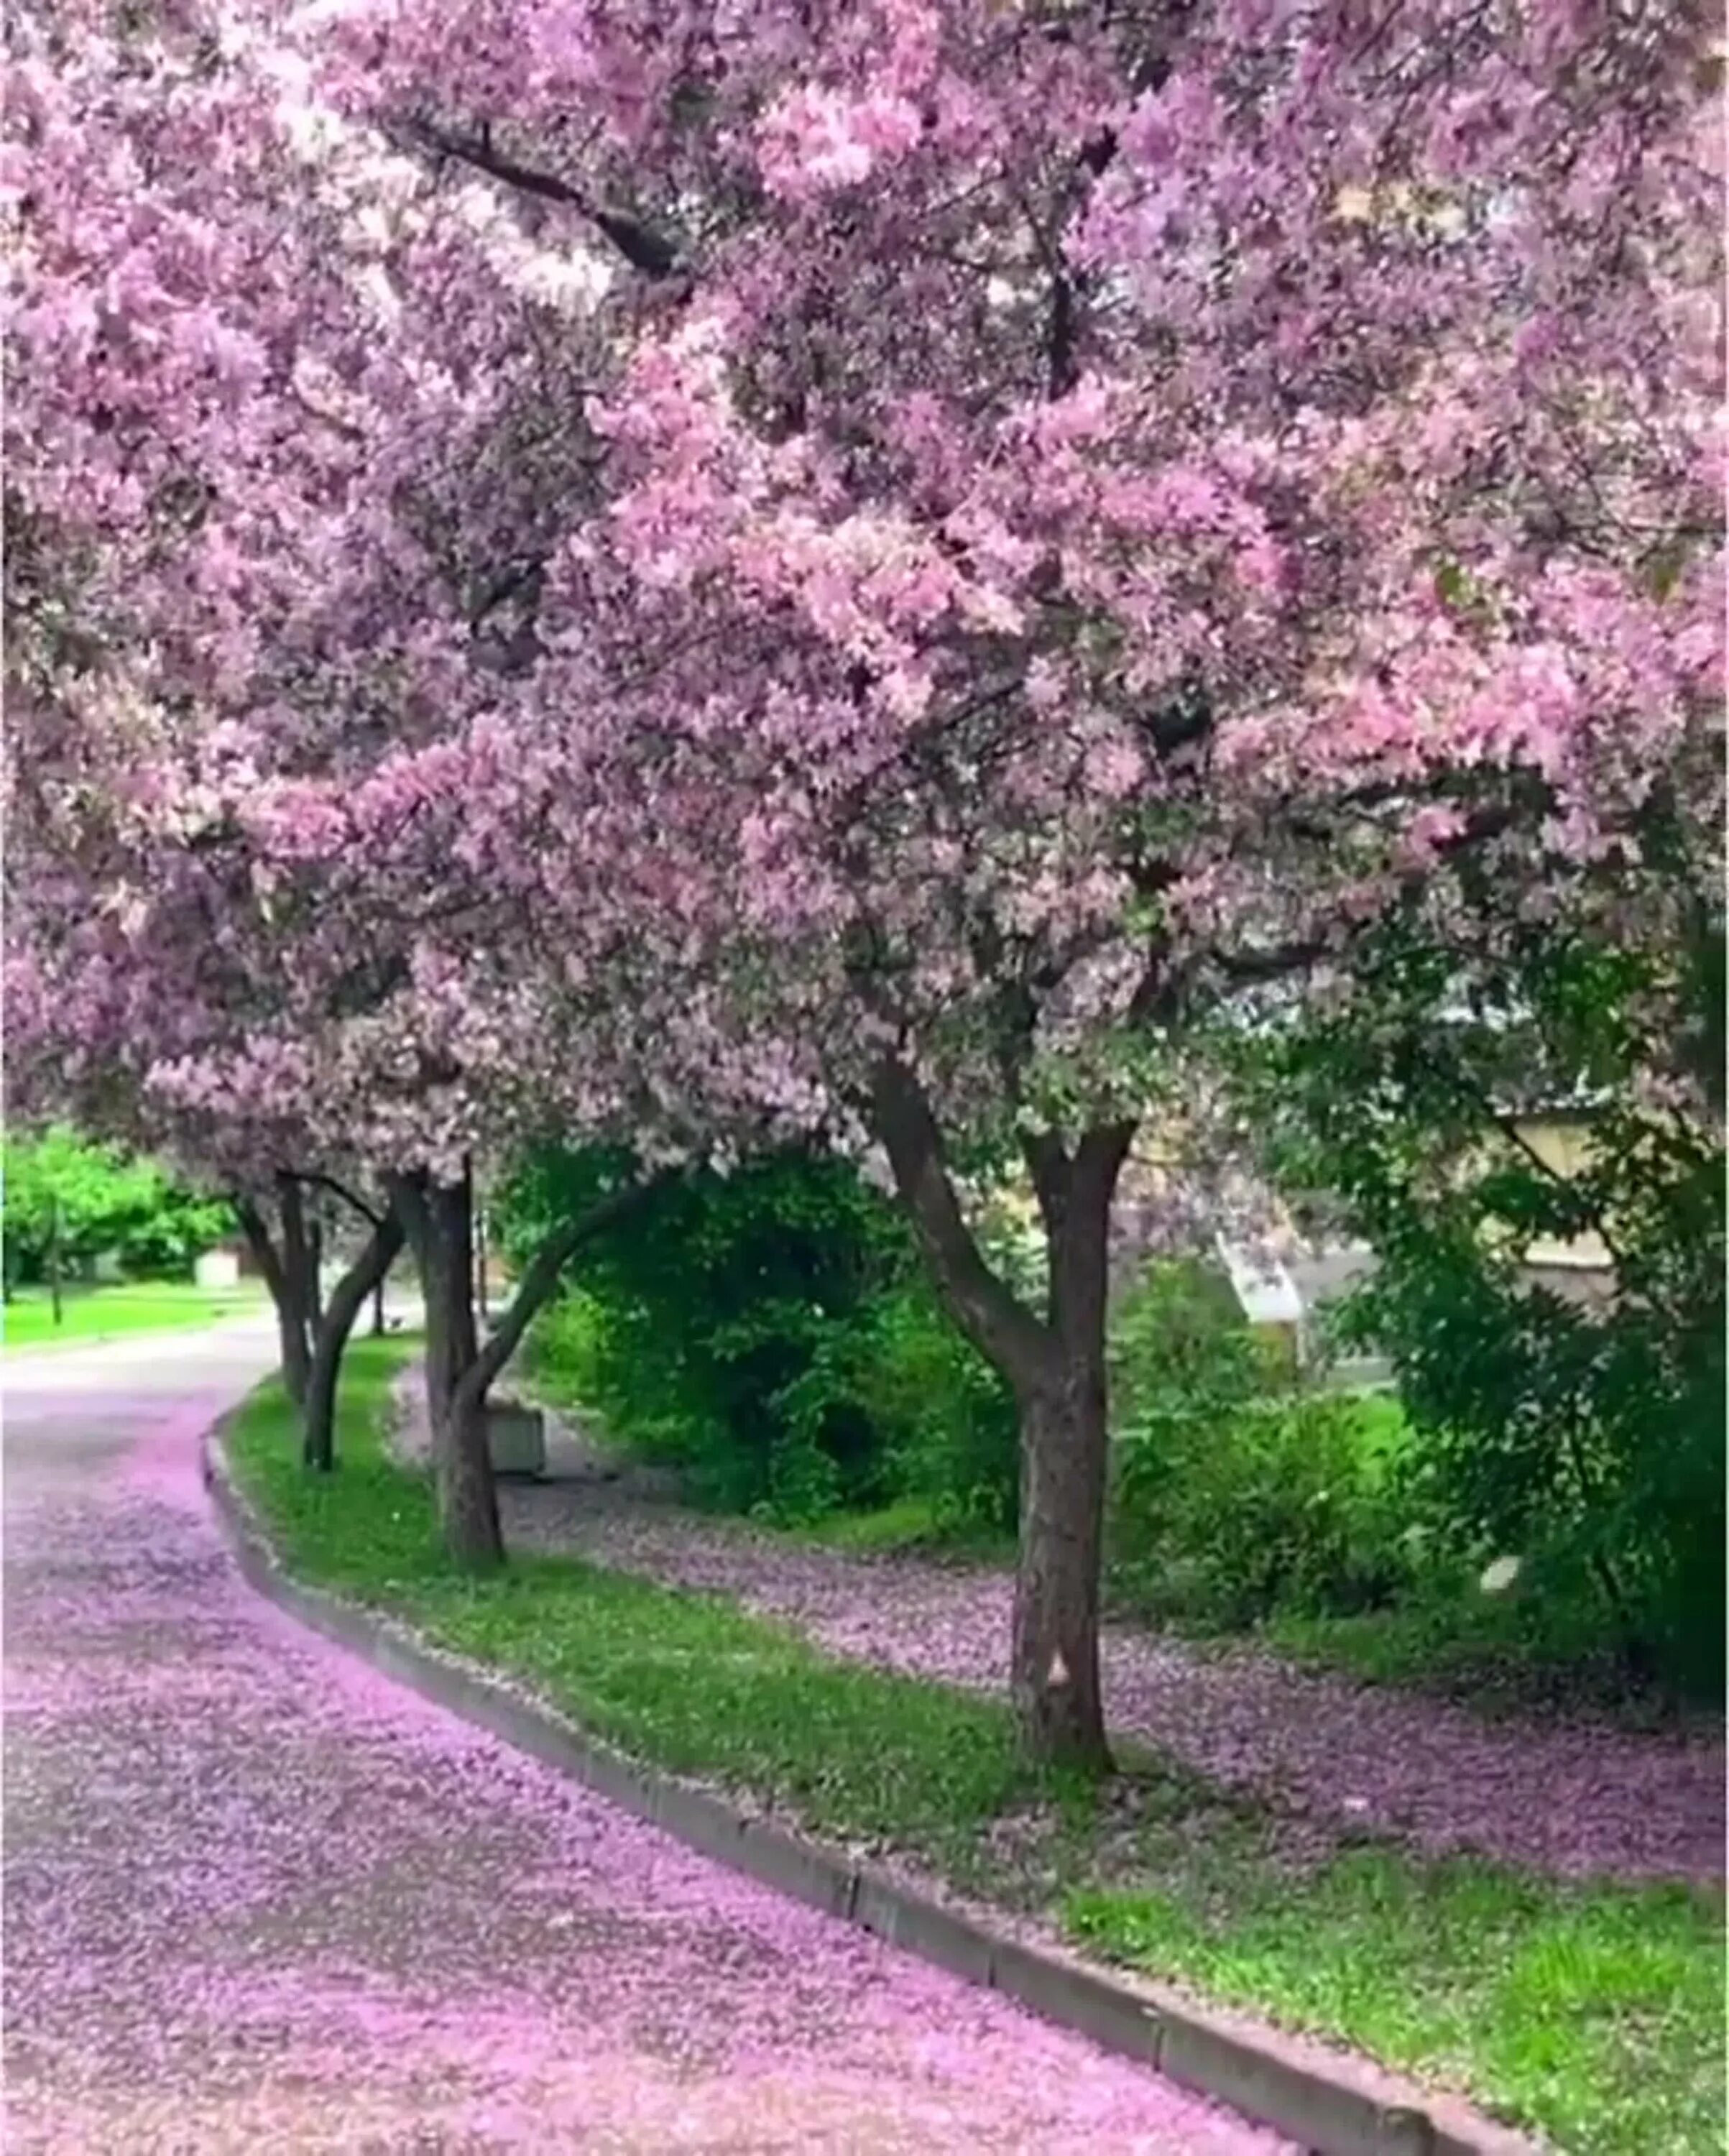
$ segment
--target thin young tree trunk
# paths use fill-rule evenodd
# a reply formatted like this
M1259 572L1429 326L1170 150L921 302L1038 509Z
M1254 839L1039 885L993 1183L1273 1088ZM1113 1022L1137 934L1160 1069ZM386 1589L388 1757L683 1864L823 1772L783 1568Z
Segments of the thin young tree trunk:
M1022 1748L1034 1762L1109 1768L1099 1664L1100 1579L1107 1450L1105 1321L1109 1207L1133 1127L1125 1122L1090 1130L1070 1154L1054 1138L1031 1140L1027 1149L1049 1243L1050 1294L1044 1318L1031 1312L988 1266L967 1225L947 1168L940 1131L917 1078L892 1058L880 1065L873 1086L873 1122L890 1157L898 1190L936 1286L952 1317L1012 1388L1020 1417L1021 1506L1011 1659L1012 1692Z
M63 1318L61 1286L60 1209L58 1198L50 1199L47 1260L53 1324L58 1328Z
M334 1424L337 1387L342 1355L360 1308L387 1270L404 1240L402 1224L392 1210L375 1225L366 1245L336 1286L319 1320L316 1343L310 1366L303 1415L303 1460L308 1468L327 1472L335 1466Z
M385 1288L388 1266L381 1275L372 1291L371 1332L373 1337L383 1337L387 1331L385 1311Z

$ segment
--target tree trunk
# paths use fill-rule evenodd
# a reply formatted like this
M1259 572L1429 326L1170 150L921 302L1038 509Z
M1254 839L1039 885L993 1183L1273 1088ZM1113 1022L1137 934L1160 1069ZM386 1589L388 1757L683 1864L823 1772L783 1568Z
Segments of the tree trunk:
M1126 1122L1090 1129L1071 1152L1053 1136L1031 1137L1025 1147L1049 1241L1050 1288L1044 1318L1029 1311L988 1265L965 1221L945 1162L941 1133L916 1075L892 1059L880 1065L873 1086L874 1124L889 1154L899 1192L941 1297L957 1323L1011 1386L1019 1412L1021 1510L1011 1656L1011 1687L1021 1747L1034 1762L1110 1768L1103 1714L1098 1638L1103 1515L1108 1456L1105 1333L1109 1218L1112 1194L1134 1127Z
M290 1250L300 1247L290 1226L298 1217L298 1190L291 1178L278 1178L277 1190L282 1213L282 1248L279 1250L268 1222L254 1201L244 1194L235 1195L235 1213L271 1296L278 1325L281 1374L290 1400L298 1407L305 1405L312 1357L305 1306L303 1273L290 1259Z
M371 1330L372 1337L383 1337L387 1331L385 1312L385 1288L388 1269L387 1265L373 1288Z
M281 1251L277 1270L280 1284L277 1296L280 1337L282 1343L284 1381L291 1399L297 1406L304 1404L310 1379L311 1357L311 1313L307 1294L307 1244L303 1199L299 1179L286 1172L277 1174L276 1183L281 1229Z
M324 1314L323 1292L321 1275L324 1250L323 1225L316 1217L307 1220L305 1230L305 1302L309 1328L315 1339L321 1327Z
M467 1175L456 1185L439 1185L423 1173L399 1178L392 1187L413 1247L420 1274L426 1316L425 1382L439 1516L447 1550L456 1562L474 1569L490 1568L503 1562L504 1552L486 1433L485 1394L488 1376L475 1382L479 1347L475 1314L471 1183Z
M310 1368L303 1416L303 1461L309 1469L328 1472L335 1466L334 1423L338 1378L342 1355L361 1306L382 1279L404 1240L402 1225L392 1211L377 1224L363 1250L337 1284L319 1321L316 1345Z
M502 1562L504 1555L487 1436L485 1407L490 1388L514 1353L530 1321L556 1287L563 1266L582 1243L643 1202L654 1184L642 1183L611 1193L549 1233L522 1273L511 1301L483 1345L478 1339L474 1313L471 1185L439 1187L422 1173L391 1179L392 1200L416 1253L426 1306L426 1386L433 1431L440 1517L447 1548L457 1562L481 1568Z
M1029 1756L1041 1762L1065 1761L1105 1769L1110 1764L1104 1723L1099 1651L1100 1578L1107 1448L1103 1394L1087 1382L1076 1388L1059 1383L1026 1398L1020 1411L1020 1520L1013 1625L1011 1689L1022 1744Z

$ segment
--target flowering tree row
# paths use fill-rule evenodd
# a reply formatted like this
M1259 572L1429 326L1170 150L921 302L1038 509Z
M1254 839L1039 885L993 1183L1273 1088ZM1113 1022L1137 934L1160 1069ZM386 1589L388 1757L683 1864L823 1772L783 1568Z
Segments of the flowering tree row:
M284 1170L367 1180L428 1280L445 1522L466 1555L499 1553L478 1418L487 1384L583 1229L564 1225L489 1344L459 1310L466 1159L558 1130L618 1141L644 1167L799 1127L881 1150L952 1314L1011 1383L1023 1419L1023 1534L1012 1668L1024 1733L1035 1753L1102 1758L1096 1588L1106 1451L1103 1327L1107 1223L1118 1170L1145 1116L1188 1135L1198 1188L1227 1203L1232 1153L1184 1044L1220 1002L1340 960L1355 927L1398 905L1444 914L1461 856L1540 909L1565 889L1620 908L1653 818L1711 824L1721 685L1719 144L1707 26L1675 7L1170 0L512 0L211 9L26 8L15 26L6 182L20 235L10 308L11 1027L28 1085L104 1128L139 1120L230 1180ZM1050 1245L1049 1297L1034 1308L993 1272L970 1230L952 1163L982 1138L1021 1152Z

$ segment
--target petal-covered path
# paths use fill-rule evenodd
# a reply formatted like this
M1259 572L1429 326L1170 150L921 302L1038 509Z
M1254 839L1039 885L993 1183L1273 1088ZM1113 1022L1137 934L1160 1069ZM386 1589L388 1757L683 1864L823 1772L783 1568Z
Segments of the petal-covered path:
M220 2152L1198 2152L1206 2156L1270 2156L1283 2145L1147 2074L713 1866L373 1675L254 1599L228 1563L197 1477L198 1435L269 1358L260 1334L12 1359L6 1396L4 2064L8 2156L220 2156Z
M1716 1881L1724 1873L1726 1749L1720 1729L1642 1733L1595 1720L1485 1719L1465 1709L1398 1690L1296 1670L1262 1652L1200 1655L1167 1635L1124 1626L1106 1628L1103 1652L1106 1710L1112 1731L1155 1747L1227 1787L1256 1792L1320 1825L1390 1833L1428 1854L1467 1851L1557 1874ZM854 1556L687 1511L642 1489L636 1476L601 1480L599 1458L579 1434L553 1421L548 1460L559 1480L505 1488L501 1510L512 1547L567 1550L672 1585L735 1595L753 1609L791 1623L829 1651L921 1676L988 1690L1005 1689L1013 1582L1003 1570L946 1565L908 1555ZM404 1373L398 1442L410 1453L424 1447L423 1410L415 1377Z

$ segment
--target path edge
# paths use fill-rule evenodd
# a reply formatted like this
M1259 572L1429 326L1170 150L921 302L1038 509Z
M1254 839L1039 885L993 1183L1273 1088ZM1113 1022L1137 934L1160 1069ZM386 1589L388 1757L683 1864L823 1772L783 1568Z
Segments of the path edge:
M1203 2009L1167 1988L1007 1938L867 1863L751 1815L720 1795L640 1764L480 1667L431 1646L408 1627L341 1596L300 1584L287 1571L257 1512L234 1484L224 1442L226 1415L202 1435L202 1478L239 1571L250 1588L294 1619L425 1699L553 1768L697 1852L967 1981L998 1992L1029 2011L1282 2133L1316 2156L1538 2156L1538 2144L1454 2098L1432 2095L1373 2065L1238 2015Z

